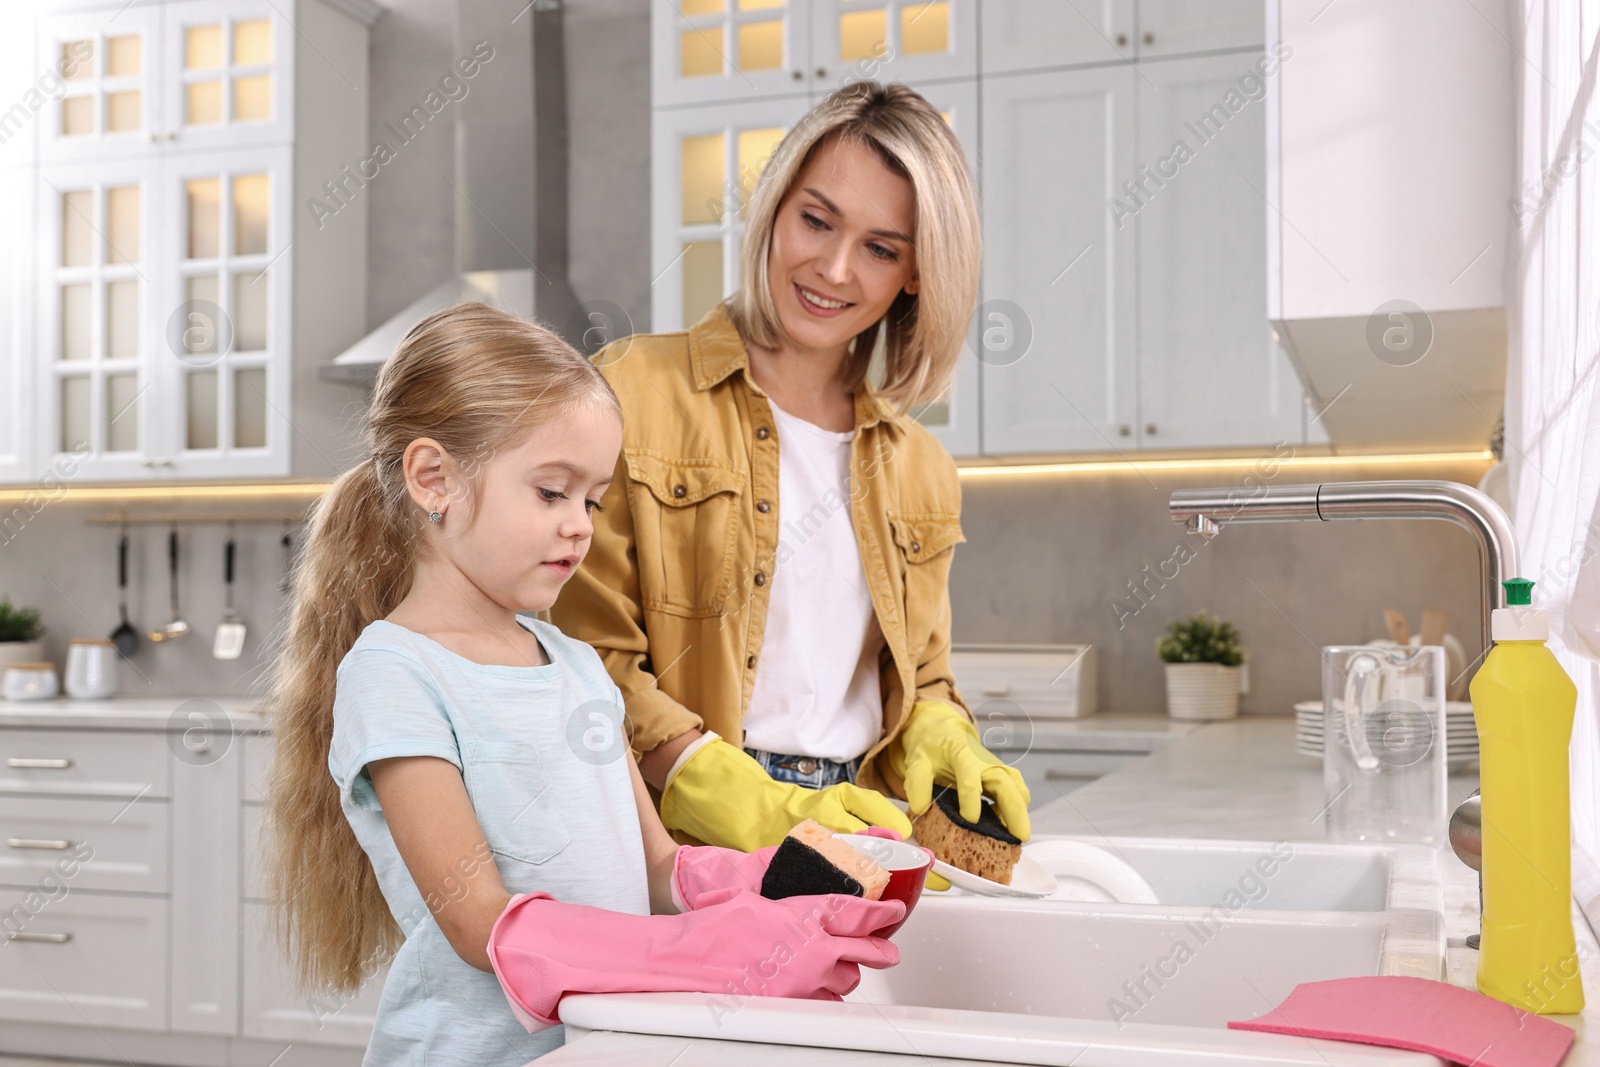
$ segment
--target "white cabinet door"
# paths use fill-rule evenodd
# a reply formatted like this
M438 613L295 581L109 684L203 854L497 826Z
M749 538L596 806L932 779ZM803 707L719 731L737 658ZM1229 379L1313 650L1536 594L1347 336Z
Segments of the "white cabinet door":
M1302 442L1302 392L1288 359L1273 339L1266 312L1265 100L1256 65L1259 53L1182 59L1141 65L1138 189L1119 196L1126 219L1137 222L1140 284L1139 321L1140 414L1138 439L1144 448L1239 447ZM1254 86L1254 100L1240 86L1241 76Z
M811 59L814 99L820 100L829 91L848 82L869 79L903 82L919 86L932 80L973 78L978 70L977 0L811 0Z
M47 101L37 114L39 158L44 161L128 159L148 154L159 140L163 126L160 76L163 8L152 3L127 6L112 19L106 11L48 16L38 19L38 45L33 68L56 75L61 86L60 99Z
M155 325L167 436L157 453L163 469L180 478L286 475L290 468L290 383L292 154L289 146L268 146L203 153L174 153L164 159L160 180L163 216L171 221L162 233L161 268L166 297Z
M746 207L765 163L788 129L810 109L805 96L772 100L682 109L658 109L653 112L653 180L652 330L657 333L686 329L737 285Z
M1262 48L1265 43L1265 5L1260 0L1138 0L1139 53L1142 59L1206 51L1240 48Z
M987 74L1126 61L1136 56L1134 0L987 0L979 5L981 24L981 72Z
M34 461L34 371L31 304L34 299L35 263L33 253L37 225L32 207L34 191L29 169L0 165L0 227L15 237L0 247L0 484L32 481L41 476ZM8 508L0 518L0 545L15 537L27 519ZM57 493L57 481L48 484ZM31 510L23 509L22 515L31 515Z
M991 79L984 84L983 102L982 191L985 230L984 279L979 317L984 453L1005 454L1120 450L1135 444L1135 225L1118 226L1108 207L1118 182L1134 170L1136 70L1128 65Z
M294 27L273 0L182 0L165 4L163 62L160 69L162 108L161 137L174 150L207 149L289 142L293 135L294 81L293 68Z
M711 103L807 92L813 82L809 40L810 0L654 0L652 7L652 47L653 105L658 106Z
M159 160L149 158L42 166L36 173L34 200L38 207L34 316L32 327L38 458L46 466L89 481L150 477L149 459L160 454L162 405L160 383L165 369L158 349L166 308L162 273L157 254L163 222L159 200Z

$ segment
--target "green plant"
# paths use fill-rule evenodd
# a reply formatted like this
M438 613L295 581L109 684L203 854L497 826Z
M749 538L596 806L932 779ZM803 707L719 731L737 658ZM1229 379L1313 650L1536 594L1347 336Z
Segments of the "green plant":
M8 596L0 599L0 642L24 642L37 640L44 634L45 630L42 624L40 611L35 608L22 608L13 606Z
M1204 610L1188 618L1170 621L1165 635L1158 639L1157 650L1161 659L1168 663L1212 663L1233 666L1241 664L1244 658L1237 629L1225 620L1213 618Z

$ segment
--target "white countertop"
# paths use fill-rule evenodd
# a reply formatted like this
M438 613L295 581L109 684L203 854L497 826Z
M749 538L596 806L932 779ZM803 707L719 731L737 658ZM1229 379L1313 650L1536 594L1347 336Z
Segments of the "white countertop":
M171 696L167 697L118 697L102 700L76 700L68 698L21 702L0 700L0 727L147 731L186 730L192 725L191 712L210 717L225 716L238 732L259 732L267 729L267 719L253 710L259 702L256 698L229 696Z
M1118 836L1155 836L1287 841L1324 841L1321 764L1294 752L1292 718L1250 716L1194 728L1182 723L1183 734L1117 771L1032 809L1033 832ZM669 1067L729 1067L757 1062L777 1067L819 1063L834 1067L889 1067L906 1062L902 1056L621 1033L591 1033L537 1062L555 1067ZM1465 947L1465 937L1478 929L1477 875L1447 854L1439 864L1444 880L1448 981L1472 989L1478 953ZM1549 1017L1578 1031L1579 1037L1563 1067L1600 1067L1600 1041L1585 1043L1586 1029L1600 1027L1600 946L1575 905L1574 918L1589 1006L1581 1015ZM1477 787L1476 775L1454 775L1449 782L1451 807ZM982 1061L919 1058L919 1062L948 1067ZM1096 716L1109 724L1124 717ZM1075 721L1087 726L1094 718Z

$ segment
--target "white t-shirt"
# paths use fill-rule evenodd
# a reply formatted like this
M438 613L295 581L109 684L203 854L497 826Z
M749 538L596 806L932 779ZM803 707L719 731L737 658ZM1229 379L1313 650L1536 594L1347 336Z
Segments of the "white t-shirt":
M771 579L765 630L745 724L744 745L777 753L846 760L862 755L881 735L883 711L877 658L884 640L872 605L851 515L850 462L852 432L829 431L785 412L772 404L779 440L779 542Z

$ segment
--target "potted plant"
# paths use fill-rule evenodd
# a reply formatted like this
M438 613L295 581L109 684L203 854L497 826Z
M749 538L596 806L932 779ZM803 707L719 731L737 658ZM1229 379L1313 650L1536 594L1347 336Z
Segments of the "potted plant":
M1157 652L1165 664L1169 716L1176 719L1205 721L1233 718L1238 714L1244 653L1239 644L1240 636L1233 624L1202 611L1190 617L1169 622L1167 633L1157 641Z
M8 597L0 597L0 674L8 666L14 663L37 662L43 659L42 637L44 632L39 609L15 607Z

